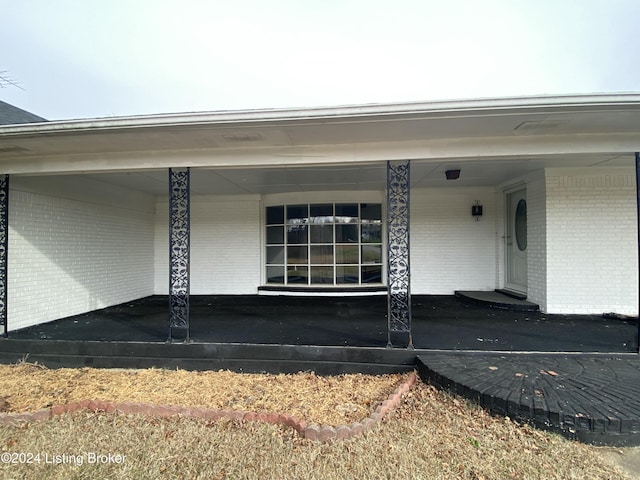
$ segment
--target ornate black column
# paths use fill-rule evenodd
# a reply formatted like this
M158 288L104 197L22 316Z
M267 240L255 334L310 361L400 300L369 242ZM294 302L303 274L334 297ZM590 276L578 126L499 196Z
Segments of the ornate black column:
M387 166L387 209L388 273L388 347L397 346L412 348L411 321L411 309L409 243L410 173L410 161L388 161Z
M9 175L0 175L0 326L2 326L3 335L6 337L8 333L8 319L7 302L8 280L8 248L9 226L8 212L9 210Z
M169 341L171 341L176 333L175 330L181 330L180 338L189 340L189 304L190 282L190 168L174 169L169 168L169 266L170 270L169 279Z

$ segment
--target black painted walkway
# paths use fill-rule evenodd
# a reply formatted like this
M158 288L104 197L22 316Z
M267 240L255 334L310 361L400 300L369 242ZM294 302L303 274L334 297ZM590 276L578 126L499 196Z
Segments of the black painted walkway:
M631 446L640 445L640 357L636 355L534 354L473 352L420 352L418 359L418 369L423 380L472 400L497 415L504 415L583 442L604 445Z

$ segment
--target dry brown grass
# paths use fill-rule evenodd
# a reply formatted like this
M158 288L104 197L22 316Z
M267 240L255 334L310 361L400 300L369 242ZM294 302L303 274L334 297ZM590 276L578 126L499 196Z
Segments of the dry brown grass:
M209 371L195 372L180 370L151 369L143 370L111 370L87 368L50 370L37 365L21 364L17 365L0 365L0 399L5 399L7 412L27 412L75 401L100 399L115 402L129 402L263 412L287 413L305 419L310 423L333 425L347 424L364 419L405 379L406 375L369 376L358 374L323 377L310 373L291 375L238 374L227 371Z
M86 459L86 452L121 454L127 457L123 464L88 465L64 464L0 464L1 478L58 479L76 478L151 479L161 478L208 479L376 479L380 478L397 479L615 479L627 477L600 454L599 450L499 418L492 417L482 410L419 382L405 397L401 406L370 432L347 441L319 444L302 439L290 428L275 425L224 420L213 422L180 418L155 419L132 415L76 413L21 427L0 426L0 451L79 455ZM356 387L380 380L385 391L388 379L364 376L356 385L343 384L352 390L345 395L351 402L367 396ZM318 388L307 388L314 396L311 401L300 396L302 402L320 401L325 380L332 386L339 378L323 378L302 374L303 383L312 378ZM189 396L205 388L196 374L185 393ZM296 387L298 376L285 376L289 389ZM236 376L227 372L219 372L227 378ZM127 377L127 372L110 372ZM160 375L173 375L163 371Z

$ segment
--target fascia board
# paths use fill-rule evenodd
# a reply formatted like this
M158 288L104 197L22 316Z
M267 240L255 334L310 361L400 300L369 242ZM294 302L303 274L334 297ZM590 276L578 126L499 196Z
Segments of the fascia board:
M320 121L368 122L395 116L400 118L429 117L467 117L491 115L517 115L529 112L542 113L605 110L640 110L640 93L621 93L616 94L567 95L559 96L515 97L493 99L486 99L358 105L332 107L254 110L184 113L54 121L30 124L0 126L0 137L45 134L69 133L87 131L102 131L125 130L138 128L192 126L209 126L235 124L292 123L302 123Z

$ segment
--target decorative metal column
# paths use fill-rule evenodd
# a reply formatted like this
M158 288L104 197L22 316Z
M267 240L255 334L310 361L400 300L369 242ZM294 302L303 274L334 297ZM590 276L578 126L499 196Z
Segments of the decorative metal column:
M3 334L6 338L8 334L8 317L7 302L8 280L8 248L9 226L8 214L9 208L9 175L0 175L0 324L3 330Z
M410 176L410 161L388 161L387 166L387 207L388 229L388 347L399 346L412 348L411 319L410 270L409 250L410 244L409 238Z
M169 265L170 269L169 282L169 341L172 340L176 329L181 330L185 339L189 340L189 304L190 282L190 168L176 169L169 168Z

